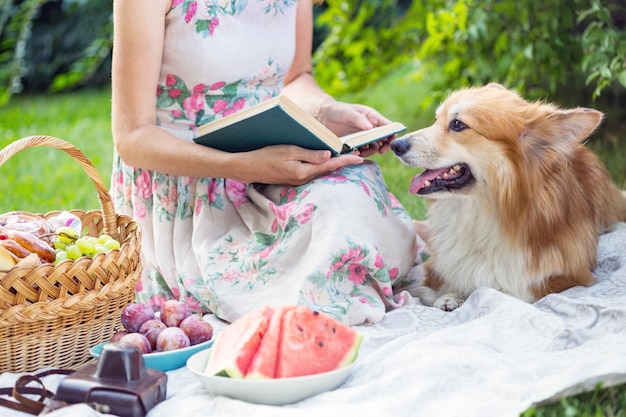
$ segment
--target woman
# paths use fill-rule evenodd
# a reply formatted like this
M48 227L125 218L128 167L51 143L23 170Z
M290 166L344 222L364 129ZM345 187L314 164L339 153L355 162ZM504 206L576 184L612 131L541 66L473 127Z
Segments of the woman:
M371 107L338 102L322 91L312 76L311 52L313 21L311 0L115 0L112 84L112 123L115 146L112 191L117 211L137 219L143 230L142 255L144 275L138 286L138 300L158 304L169 298L183 299L198 310L207 310L230 322L261 304L302 304L331 314L349 324L380 321L387 308L397 307L405 301L393 293L416 261L416 240L411 218L388 192L378 166L362 157L389 150L389 139L353 154L331 157L329 151L314 151L292 146L273 146L250 152L225 153L192 142L198 126L282 93L290 97L339 135L390 122Z

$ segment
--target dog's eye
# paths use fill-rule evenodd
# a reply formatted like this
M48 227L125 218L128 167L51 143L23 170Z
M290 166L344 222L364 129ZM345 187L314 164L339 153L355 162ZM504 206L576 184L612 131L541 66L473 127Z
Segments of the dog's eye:
M454 131L459 132L469 127L466 125L461 121L457 119L455 119L450 122L449 128Z

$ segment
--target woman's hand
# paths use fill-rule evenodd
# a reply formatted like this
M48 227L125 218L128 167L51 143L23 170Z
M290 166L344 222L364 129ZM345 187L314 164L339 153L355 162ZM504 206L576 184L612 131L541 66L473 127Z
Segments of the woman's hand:
M230 177L248 183L281 184L295 186L303 185L318 177L329 173L347 165L363 163L363 158L357 153L348 154L331 157L330 151L310 150L292 145L277 145L263 148L254 151L232 154L237 160L233 162L233 171Z
M391 121L371 107L359 104L355 104L342 102L331 99L326 99L320 106L317 118L337 135L341 136L355 132L369 129L390 123ZM384 153L390 150L390 143L397 137L396 135L368 144L358 149L361 156L366 157L378 153Z

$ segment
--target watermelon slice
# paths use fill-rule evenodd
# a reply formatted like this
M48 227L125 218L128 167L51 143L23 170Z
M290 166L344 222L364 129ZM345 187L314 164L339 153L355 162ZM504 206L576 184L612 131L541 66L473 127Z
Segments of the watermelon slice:
M234 378L241 378L245 376L255 353L258 349L261 340L267 329L274 309L266 306L248 313L227 327L224 331L217 335L210 354L205 373L209 375L213 375L228 376Z
M276 365L279 354L279 348L281 340L283 318L289 307L282 306L275 309L266 332L263 336L257 351L255 353L245 377L248 378L274 378L276 375Z
M303 306L283 306L274 308L266 307L250 312L227 327L217 336L210 355L205 372L210 375L218 375L236 378L280 378L310 375L334 370L351 364L356 358L363 336L350 327L323 313L317 312Z
M341 368L350 364L355 360L362 338L359 333L328 315L314 311L303 306L297 306L286 312L283 319L281 342L276 367L276 378L293 377L316 374Z

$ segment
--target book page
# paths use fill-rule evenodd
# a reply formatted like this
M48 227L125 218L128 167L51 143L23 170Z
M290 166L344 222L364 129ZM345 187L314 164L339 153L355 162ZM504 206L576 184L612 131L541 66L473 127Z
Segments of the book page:
M369 130L357 132L343 136L340 138L344 144L351 148L357 148L368 143L381 139L383 139L406 130L408 128L398 121L393 123L373 128Z

